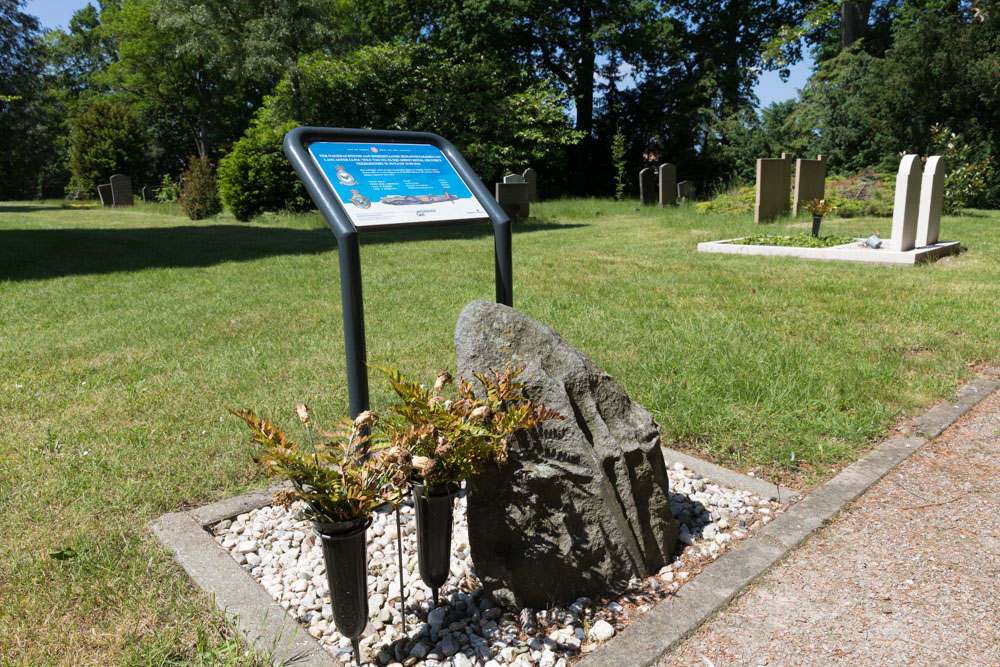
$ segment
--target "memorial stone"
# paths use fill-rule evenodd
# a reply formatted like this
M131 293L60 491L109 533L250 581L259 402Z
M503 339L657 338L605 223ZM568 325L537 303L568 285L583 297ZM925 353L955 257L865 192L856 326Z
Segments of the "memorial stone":
M529 189L529 184L523 181L506 181L512 176L506 176L503 183L495 183L495 195L497 202L510 218L526 218L530 216ZM523 177L511 175L518 179Z
M98 187L98 193L102 206L113 206L112 188L111 184L100 184Z
M669 163L663 163L658 167L659 183L659 206L675 205L677 202L676 166Z
M507 306L481 300L465 306L456 324L455 343L459 375L471 381L474 372L489 375L491 369L502 369L508 361L525 370L518 379L526 396L559 412L567 419L550 421L510 439L507 463L501 467L491 465L467 482L469 544L477 576L494 599L506 605L539 609L603 593L613 582L651 576L671 559L678 537L678 526L670 510L670 491L657 425L650 412L630 399L619 383L552 329Z
M509 174L503 177L503 183L526 183L525 177L515 174Z
M817 199L825 199L826 160L824 155L818 155L816 160L806 159L796 159L794 193L792 203L792 214L797 217L802 202Z
M683 202L687 202L693 199L695 195L695 189L693 181L682 181L677 184L677 196L679 201Z
M120 174L111 175L110 182L114 207L123 206L130 206L134 205L132 186L130 178L126 175Z
M143 202L148 203L153 201L152 189L147 185L142 188L141 194Z
M923 172L918 213L917 229L915 243L915 247L924 247L936 244L939 238L940 219L942 208L944 173L944 162L941 156L932 156L927 159Z
M791 158L786 152L779 158L763 158L757 160L756 179L756 195L754 211L754 222L759 223L774 219L778 214L790 211L791 169Z
M528 168L523 172L522 176L525 182L529 184L529 202L538 202L537 193L537 174L534 169Z
M647 167L641 170L639 174L640 200L643 205L650 205L656 202L655 181L655 169Z
M893 214L892 232L890 242L893 250L904 252L911 250L915 247L918 209L920 202L921 174L921 162L916 154L904 155L901 161L896 181Z

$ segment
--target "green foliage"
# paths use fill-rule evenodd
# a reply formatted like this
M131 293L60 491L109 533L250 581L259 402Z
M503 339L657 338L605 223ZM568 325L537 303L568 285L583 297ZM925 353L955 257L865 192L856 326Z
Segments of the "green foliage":
M199 220L216 215L223 210L219 196L214 173L207 158L200 158L192 156L189 162L189 166L183 175L183 188L179 198L179 204L182 211L192 220Z
M292 121L274 125L264 117L258 117L229 153L219 162L219 193L222 201L238 221L248 221L263 211L306 210L312 205L303 186L282 151L282 140L286 132L298 125Z
M973 156L973 148L962 141L958 135L942 125L938 124L931 128L932 133L929 154L941 155L944 161L945 173L942 201L942 213L954 213L959 209L985 202L987 185L995 173L993 156L976 160Z
M73 178L72 187L84 194L95 195L97 184L107 182L112 174L123 173L134 179L145 174L146 138L141 125L128 104L114 97L101 97L91 101L79 116L73 119L70 146L70 164Z
M618 126L612 140L611 150L613 163L615 170L615 198L618 202L623 200L627 181L626 171L627 167L625 156L626 151L624 134Z
M399 503L400 492L389 485L397 468L384 454L384 441L368 436L366 429L370 413L362 413L357 421L342 418L334 432L322 434L332 439L324 443L313 444L311 420L307 406L301 405L295 408L307 431L310 446L307 450L287 438L281 429L275 428L268 419L259 420L251 410L228 410L247 424L251 431L251 441L266 448L255 460L264 467L269 476L281 476L291 481L297 498L306 502L315 521L338 522L367 516L377 507L387 502Z
M460 379L456 399L444 399L439 393L453 380L449 372L441 371L431 392L416 382L407 382L396 369L381 369L389 379L390 386L403 402L392 405L391 410L402 419L384 422L384 428L394 448L392 456L414 480L430 485L456 483L482 471L486 463L504 464L507 459L507 438L517 431L531 428L548 419L564 419L559 414L526 398L516 379L523 369L513 369L509 361L503 372L492 371L493 377L475 374L480 386L481 399L464 379Z
M755 202L755 187L747 186L719 194L711 200L700 202L695 205L695 212L699 214L724 214L739 215L752 213Z
M837 208L832 201L818 198L813 198L815 199L801 201L801 207L812 215L821 217L826 215Z
M820 237L814 237L809 234L783 235L754 235L731 241L732 245L750 245L816 248L827 248L855 242L855 238L849 237L826 236Z
M158 202L175 202L180 196L180 186L169 175L165 174L162 178L160 183L160 187L155 190L155 196Z

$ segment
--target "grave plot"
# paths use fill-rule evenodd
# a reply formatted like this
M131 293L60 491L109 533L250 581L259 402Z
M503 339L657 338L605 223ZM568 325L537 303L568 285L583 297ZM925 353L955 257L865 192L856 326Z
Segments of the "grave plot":
M671 510L681 529L676 557L654 577L609 583L608 595L599 599L579 598L573 604L536 611L502 609L485 593L476 578L469 547L464 491L460 492L455 506L450 574L441 592L441 605L435 608L417 570L415 523L412 502L401 506L404 581L400 591L398 538L394 514L387 510L377 513L368 533L370 622L360 641L364 664L381 665L432 660L459 665L565 665L585 655L693 579L708 564L771 521L787 507L790 496L770 485L774 497L717 484L677 461L668 467L671 491ZM348 663L354 660L350 639L340 636L333 625L322 550L298 503L286 507L270 504L221 521L210 527L215 543L247 573L246 586L260 586L337 661ZM243 610L228 608L226 612L244 614ZM401 624L406 613L406 633Z

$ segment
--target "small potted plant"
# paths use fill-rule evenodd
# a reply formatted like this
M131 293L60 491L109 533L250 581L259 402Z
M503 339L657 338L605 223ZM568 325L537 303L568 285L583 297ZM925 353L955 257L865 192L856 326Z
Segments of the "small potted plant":
M492 377L476 374L483 398L478 398L469 383L460 378L455 398L447 399L441 395L445 387L454 382L450 372L441 370L431 392L419 383L406 381L395 369L380 369L389 377L390 386L402 401L390 407L396 418L387 417L382 426L390 442L389 458L407 472L414 501L417 526L418 563L422 581L432 589L435 607L438 603L438 591L447 579L449 572L453 501L461 481L483 470L487 462L505 463L507 459L507 437L517 431L533 427L544 420L564 418L541 404L532 402L521 393L523 386L515 381L523 369L513 369L509 361L503 372L492 371Z
M812 237L818 237L819 231L823 216L837 208L830 202L826 202L825 199L814 198L813 200L801 200L803 207L811 213L813 217L812 226Z
M355 420L343 419L333 433L320 433L331 438L328 442L314 444L309 407L299 403L294 410L306 429L309 448L300 447L266 419L261 420L250 410L229 410L250 427L252 441L264 446L264 450L255 460L265 468L269 476L280 475L291 481L295 498L305 502L314 533L321 539L335 625L340 634L351 639L356 663L360 664L358 638L366 626L368 616L366 531L372 520L372 512L384 503L398 504L407 478L400 476L400 469L385 456L384 441L373 438L368 431L377 423L377 415L371 411L362 412ZM398 486L392 484L394 476Z

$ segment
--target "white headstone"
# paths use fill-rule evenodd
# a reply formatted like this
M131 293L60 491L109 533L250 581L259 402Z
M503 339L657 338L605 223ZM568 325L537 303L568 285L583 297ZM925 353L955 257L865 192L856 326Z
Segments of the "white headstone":
M918 208L920 200L921 174L921 164L918 155L910 154L902 157L896 181L891 238L891 243L894 250L904 252L914 249L916 234Z
M936 244L939 239L940 218L942 209L943 186L945 165L941 156L932 156L927 159L922 178L915 245L917 247L924 247Z

